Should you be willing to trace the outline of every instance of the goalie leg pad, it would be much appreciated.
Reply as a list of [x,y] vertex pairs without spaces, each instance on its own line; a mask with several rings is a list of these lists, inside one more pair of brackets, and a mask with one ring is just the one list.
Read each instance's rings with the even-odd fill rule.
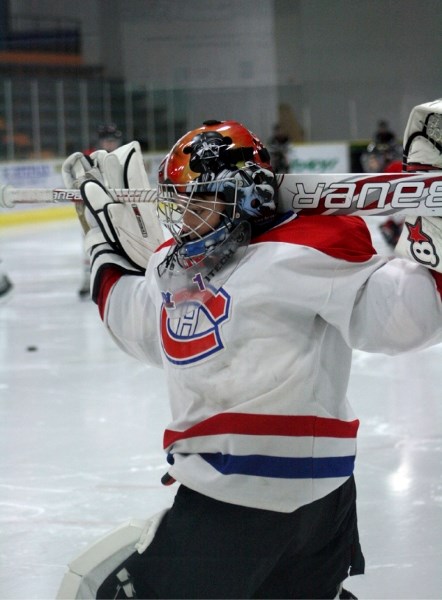
[[404,256],[426,267],[442,273],[442,218],[438,217],[423,217],[419,216],[406,218],[395,252],[399,256]]
[[[166,509],[146,520],[132,520],[118,527],[90,546],[80,555],[69,564],[69,570],[64,576],[57,594],[56,600],[95,599],[99,588],[109,575],[115,571],[119,586],[127,598],[136,597],[133,583],[123,564],[134,553],[143,553],[152,541],[160,523],[168,509]],[[117,569],[121,565],[121,570]]]

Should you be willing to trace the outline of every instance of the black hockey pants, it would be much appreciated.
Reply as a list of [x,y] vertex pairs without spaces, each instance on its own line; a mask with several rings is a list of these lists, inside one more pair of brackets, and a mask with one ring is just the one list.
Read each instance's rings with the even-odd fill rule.
[[[341,582],[350,574],[359,574],[364,572],[364,561],[358,539],[355,484],[352,476],[342,487],[323,498],[303,507],[292,513],[283,513],[253,509],[216,501],[182,486],[178,490],[173,507],[166,514],[153,541],[143,554],[134,554],[116,570],[126,567],[138,598],[212,599],[279,598],[335,598]],[[115,595],[118,581],[111,575],[100,587],[97,598],[125,597]]]

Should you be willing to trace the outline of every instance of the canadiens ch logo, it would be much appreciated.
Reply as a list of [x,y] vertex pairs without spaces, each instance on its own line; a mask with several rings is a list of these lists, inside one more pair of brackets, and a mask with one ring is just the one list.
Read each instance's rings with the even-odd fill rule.
[[224,348],[221,333],[221,326],[230,316],[231,298],[222,288],[215,293],[211,292],[206,288],[203,294],[192,296],[192,303],[195,307],[179,318],[170,318],[165,307],[173,307],[173,301],[169,293],[163,294],[163,304],[161,310],[161,336],[164,353],[170,362],[179,365],[187,365],[202,360]]

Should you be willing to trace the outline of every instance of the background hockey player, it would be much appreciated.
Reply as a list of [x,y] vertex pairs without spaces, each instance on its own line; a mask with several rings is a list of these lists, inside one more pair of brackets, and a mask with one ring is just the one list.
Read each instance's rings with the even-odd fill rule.
[[[362,154],[360,163],[365,173],[393,173],[402,171],[403,153],[402,146],[394,133],[389,129],[386,121],[382,120],[378,122],[378,127],[373,136],[373,139],[367,147],[366,151]],[[403,222],[403,216],[392,215],[379,224],[376,218],[376,225],[379,229],[390,251],[394,249],[398,241],[402,230]]]
[[[376,255],[365,222],[357,217],[278,214],[277,191],[267,152],[258,138],[239,123],[210,121],[181,137],[166,157],[159,172],[158,211],[172,237],[139,263],[112,224],[115,206],[105,190],[110,178],[104,166],[98,167],[101,183],[90,180],[80,185],[86,208],[86,243],[91,256],[93,296],[108,332],[124,351],[141,360],[164,369],[169,389],[172,420],[163,437],[170,468],[163,481],[178,486],[174,503],[140,539],[140,545],[105,578],[103,563],[89,580],[92,597],[185,598],[325,598],[350,597],[341,586],[348,575],[365,571],[358,535],[354,470],[358,421],[346,397],[353,349],[391,354],[427,347],[442,341],[442,274],[410,260]],[[78,177],[78,155],[68,158],[64,170],[68,189]],[[435,251],[440,253],[442,241],[434,236]]]
[[290,139],[288,134],[284,130],[281,125],[278,123],[273,126],[273,133],[268,142],[268,149],[270,156],[270,163],[275,173],[289,173],[290,167],[288,156],[290,147]]

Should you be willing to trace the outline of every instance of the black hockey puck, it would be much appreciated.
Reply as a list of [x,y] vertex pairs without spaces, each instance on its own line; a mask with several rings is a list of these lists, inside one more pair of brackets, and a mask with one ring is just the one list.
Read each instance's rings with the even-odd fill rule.
[[34,345],[31,345],[26,348],[28,352],[34,352],[38,350],[38,347]]

